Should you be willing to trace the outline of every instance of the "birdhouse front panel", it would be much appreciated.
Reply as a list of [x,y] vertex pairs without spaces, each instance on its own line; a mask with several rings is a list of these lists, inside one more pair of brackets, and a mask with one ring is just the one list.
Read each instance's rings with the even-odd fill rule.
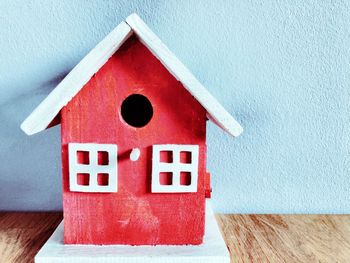
[[61,111],[64,222],[65,226],[64,239],[65,244],[130,244],[134,245],[177,244],[201,244],[204,231],[206,158],[206,111],[201,105],[168,71],[162,64],[136,37],[132,35]]

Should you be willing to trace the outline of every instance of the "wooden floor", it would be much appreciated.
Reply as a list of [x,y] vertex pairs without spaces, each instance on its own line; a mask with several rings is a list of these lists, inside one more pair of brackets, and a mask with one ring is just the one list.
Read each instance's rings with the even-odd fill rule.
[[[232,262],[350,262],[350,215],[224,215],[217,215],[217,219],[230,251]],[[0,263],[17,262],[33,262],[33,257],[48,238],[62,219],[62,213],[0,213]]]

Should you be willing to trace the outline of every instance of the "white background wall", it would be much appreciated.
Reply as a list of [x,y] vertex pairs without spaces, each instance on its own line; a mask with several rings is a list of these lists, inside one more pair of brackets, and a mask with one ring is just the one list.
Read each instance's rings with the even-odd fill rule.
[[350,7],[347,1],[248,1],[244,0],[210,1],[83,1],[55,0],[38,1],[1,0],[0,5],[0,210],[61,210],[60,137],[59,126],[28,138],[18,126],[34,108],[81,59],[92,48],[110,31],[130,13],[137,12],[153,30],[243,126],[245,130],[244,134],[236,139],[231,138],[211,124],[208,128],[208,167],[212,174],[214,208],[219,212],[290,213],[348,213],[350,209],[349,195],[350,181],[350,90],[349,86],[350,52]]

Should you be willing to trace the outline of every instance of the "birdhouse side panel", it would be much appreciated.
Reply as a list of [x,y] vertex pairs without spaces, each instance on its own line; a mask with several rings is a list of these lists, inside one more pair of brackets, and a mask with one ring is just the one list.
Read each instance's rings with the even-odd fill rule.
[[[63,194],[64,218],[65,222],[64,239],[65,244],[129,244],[133,245],[182,244],[201,244],[204,232],[206,153],[206,111],[191,95],[164,67],[136,37],[131,37],[91,79],[71,101],[61,110]],[[87,158],[72,158],[78,162],[86,162],[85,167],[92,165],[98,170],[104,161],[99,162],[99,146],[107,149],[116,149],[116,168],[114,173],[117,177],[115,191],[105,192],[88,192],[74,191],[70,186],[69,148],[71,144],[93,144]],[[157,182],[163,187],[152,192],[152,181],[154,177],[154,163],[152,157],[157,153],[162,167],[169,170],[159,170]],[[78,183],[89,185],[92,179],[96,185],[107,183],[99,180],[97,176],[92,176],[87,172],[89,179],[81,179]],[[113,148],[105,145],[116,145]],[[165,188],[170,191],[161,191]],[[180,190],[173,192],[175,188]]]

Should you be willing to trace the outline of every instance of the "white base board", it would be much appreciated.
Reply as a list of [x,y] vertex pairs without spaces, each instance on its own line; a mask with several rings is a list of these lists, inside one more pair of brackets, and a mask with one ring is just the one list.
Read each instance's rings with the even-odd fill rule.
[[206,220],[204,241],[203,244],[196,246],[191,245],[185,246],[162,245],[156,246],[139,246],[117,245],[98,246],[92,245],[63,245],[63,220],[53,234],[48,240],[35,257],[35,263],[69,263],[71,262],[78,263],[82,262],[87,263],[109,263],[113,262],[134,263],[140,262],[145,263],[151,262],[174,263],[178,262],[185,263],[207,262],[212,263],[230,262],[230,257],[225,243],[222,237],[214,216],[211,206],[210,201],[206,202]]

